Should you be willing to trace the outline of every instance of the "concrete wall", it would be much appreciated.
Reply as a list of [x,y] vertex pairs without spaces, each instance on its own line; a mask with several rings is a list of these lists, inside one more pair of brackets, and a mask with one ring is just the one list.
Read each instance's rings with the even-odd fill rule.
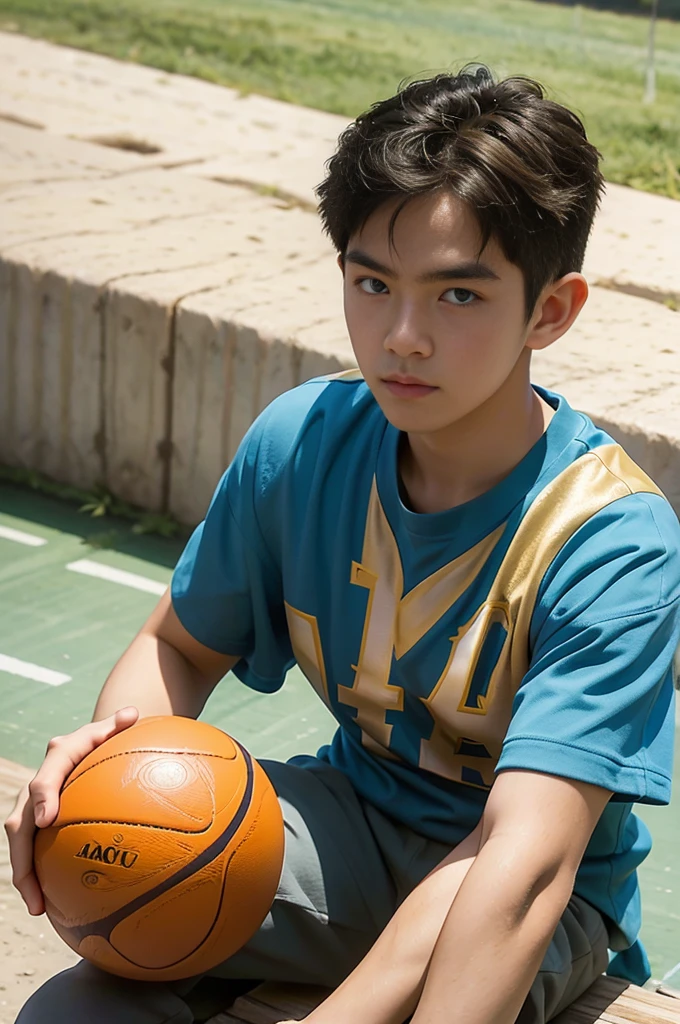
[[[188,523],[200,519],[216,482],[252,419],[275,395],[312,376],[336,371],[353,363],[340,312],[339,273],[314,216],[243,188],[200,183],[201,202],[212,189],[215,214],[187,213],[178,221],[158,220],[151,189],[142,217],[115,231],[96,225],[97,199],[107,194],[100,183],[81,182],[77,197],[70,194],[63,222],[50,225],[50,234],[15,240],[0,250],[0,463],[33,468],[55,479],[86,488],[100,482],[125,500],[152,510],[167,510]],[[4,220],[8,233],[27,230],[24,203],[15,202]],[[86,234],[70,230],[73,221],[90,225]],[[60,189],[54,184],[53,202],[60,205]],[[120,177],[107,188],[121,191]]]

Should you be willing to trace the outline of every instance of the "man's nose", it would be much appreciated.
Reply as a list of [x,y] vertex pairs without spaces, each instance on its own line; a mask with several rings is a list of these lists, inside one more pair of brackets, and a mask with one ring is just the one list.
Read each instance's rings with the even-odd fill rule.
[[427,356],[431,355],[433,348],[432,337],[422,316],[417,309],[411,306],[402,308],[392,323],[384,341],[385,349],[392,352],[402,358],[412,355]]

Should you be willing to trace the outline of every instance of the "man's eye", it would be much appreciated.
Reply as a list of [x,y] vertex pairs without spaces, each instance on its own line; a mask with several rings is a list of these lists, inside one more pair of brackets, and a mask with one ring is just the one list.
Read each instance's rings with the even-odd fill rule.
[[477,298],[474,292],[464,288],[453,288],[444,293],[442,297],[447,301],[455,305],[468,305]]
[[386,293],[388,290],[386,285],[381,280],[373,278],[362,278],[357,283],[360,288],[365,292],[373,295]]

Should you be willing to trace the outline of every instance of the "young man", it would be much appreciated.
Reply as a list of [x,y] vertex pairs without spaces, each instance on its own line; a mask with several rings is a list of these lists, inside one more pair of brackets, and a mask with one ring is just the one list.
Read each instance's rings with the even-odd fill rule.
[[[319,191],[323,221],[340,255],[348,327],[360,371],[304,384],[274,401],[252,427],[175,570],[172,587],[114,670],[100,695],[93,724],[52,742],[43,766],[8,823],[17,883],[33,914],[44,907],[31,865],[33,827],[53,820],[62,779],[89,750],[140,714],[199,714],[210,691],[230,669],[247,684],[265,693],[277,690],[294,660],[339,721],[335,738],[316,756],[265,764],[285,810],[287,843],[283,877],[270,915],[251,943],[213,973],[223,979],[280,979],[340,986],[310,1018],[313,1024],[398,1024],[412,1014],[416,1024],[542,1024],[580,994],[605,969],[643,983],[650,971],[638,937],[640,910],[636,868],[650,848],[649,834],[632,812],[634,801],[662,804],[669,800],[673,725],[672,659],[679,639],[680,533],[675,515],[657,488],[614,442],[561,397],[530,384],[530,354],[557,341],[573,323],[588,296],[580,268],[602,185],[597,155],[576,115],[545,99],[538,84],[518,78],[498,83],[484,68],[413,84],[367,112],[345,132]],[[127,982],[82,964],[44,985],[20,1013],[19,1022],[191,1022],[196,979],[170,986]]]

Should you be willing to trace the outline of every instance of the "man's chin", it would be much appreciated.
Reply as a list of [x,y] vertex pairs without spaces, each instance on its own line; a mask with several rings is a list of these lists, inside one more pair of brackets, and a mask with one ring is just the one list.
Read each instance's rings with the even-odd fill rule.
[[391,425],[401,432],[423,434],[437,433],[450,427],[456,421],[450,414],[446,416],[435,415],[429,410],[413,408],[407,409],[395,407],[396,403],[379,402],[380,408]]

